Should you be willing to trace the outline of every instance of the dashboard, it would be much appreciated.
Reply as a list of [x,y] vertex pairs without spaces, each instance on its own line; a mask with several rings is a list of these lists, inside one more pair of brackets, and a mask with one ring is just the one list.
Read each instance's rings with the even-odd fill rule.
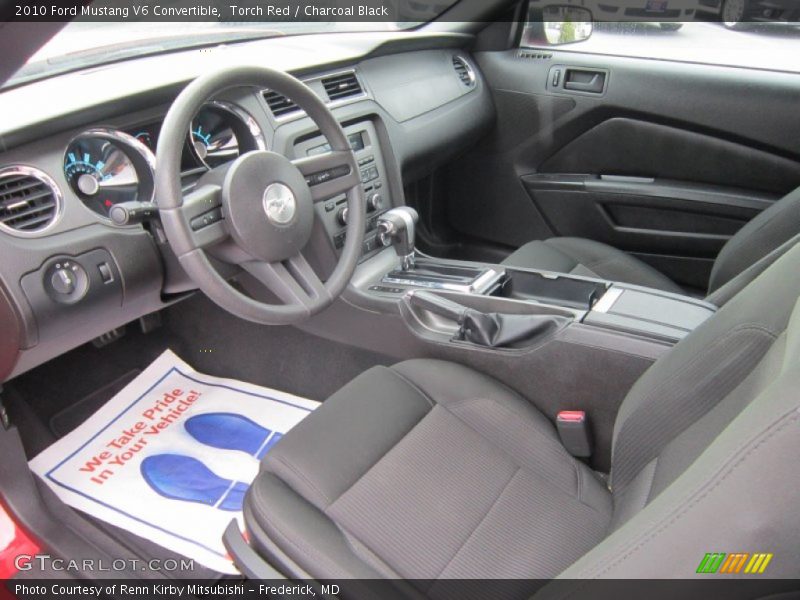
[[[0,321],[9,335],[0,340],[0,382],[180,299],[195,288],[170,250],[157,217],[155,153],[164,116],[178,91],[199,73],[195,54],[183,52],[122,62],[106,68],[60,76],[0,94],[0,110],[15,117],[0,124]],[[489,92],[464,46],[470,42],[469,36],[404,34],[377,37],[372,34],[310,36],[243,43],[215,58],[215,67],[251,62],[254,55],[274,57],[262,63],[297,74],[326,103],[343,126],[356,157],[368,213],[362,261],[379,251],[375,233],[379,214],[404,202],[403,186],[435,169],[477,140],[492,124],[494,111]],[[184,142],[181,173],[183,190],[188,193],[203,174],[252,150],[272,150],[293,159],[328,152],[331,148],[310,119],[289,99],[269,90],[237,87],[209,100],[193,118]],[[323,279],[331,272],[344,245],[347,211],[344,195],[324,198],[315,204],[315,228],[304,254]],[[55,94],[60,99],[32,112],[30,98]],[[319,185],[336,174],[321,172],[306,179],[310,186]],[[199,228],[225,217],[218,211],[197,221]],[[117,218],[123,208],[129,212],[146,211],[128,222]],[[318,63],[320,38],[327,44],[326,63]],[[225,277],[237,274],[218,264]]]

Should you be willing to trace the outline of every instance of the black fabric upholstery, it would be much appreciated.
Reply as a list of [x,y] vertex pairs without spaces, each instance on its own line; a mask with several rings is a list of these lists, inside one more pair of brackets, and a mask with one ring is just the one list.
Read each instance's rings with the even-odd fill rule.
[[629,409],[636,403],[636,410],[626,416],[615,437],[613,480],[615,492],[622,493],[642,468],[660,455],[666,446],[681,432],[703,416],[736,388],[760,361],[775,340],[776,335],[762,327],[754,324],[740,326],[726,332],[708,345],[705,352],[698,356],[692,353],[683,364],[678,365],[655,380],[648,378],[645,385],[638,385],[627,400]]
[[[444,580],[466,578],[692,577],[711,539],[718,548],[765,548],[774,554],[771,575],[797,578],[796,542],[800,533],[800,520],[792,516],[800,498],[800,398],[797,393],[800,369],[800,245],[795,245],[653,365],[632,388],[617,414],[609,488],[596,474],[565,452],[551,423],[534,406],[498,382],[465,367],[441,361],[420,360],[370,370],[345,387],[282,439],[268,456],[246,499],[245,519],[257,549],[289,574],[331,578],[347,577],[408,579],[414,594],[445,599]],[[521,586],[514,599],[532,591]]]
[[[383,367],[376,367],[367,371],[327,400],[314,414],[314,419],[305,419],[267,455],[264,467],[279,476],[318,508],[322,510],[353,485],[358,478],[415,426],[432,407],[433,403],[405,380],[397,371]],[[358,436],[347,435],[355,425],[354,420],[358,422]]]
[[633,256],[602,243],[580,238],[561,237],[540,241],[533,241],[524,245],[505,259],[502,264],[511,266],[593,277],[643,286],[674,293],[684,293],[680,287],[658,271]]
[[[519,248],[503,261],[503,265],[588,276],[649,287],[675,293],[684,293],[681,287],[659,272],[635,257],[605,244],[582,238],[558,237],[540,241],[532,241]],[[800,187],[755,217],[733,236],[721,250],[713,266],[707,293],[712,294],[785,243],[800,233]]]
[[289,572],[310,571],[317,577],[402,577],[425,581],[422,592],[435,597],[436,580],[469,577],[507,577],[531,579],[553,577],[604,537],[611,519],[611,497],[604,484],[591,470],[565,452],[551,423],[527,402],[497,382],[464,367],[440,361],[411,361],[390,368],[374,367],[332,397],[273,448],[263,463],[263,470],[248,494],[247,506],[252,538],[267,537],[281,547],[281,553],[270,553],[270,542],[262,543],[261,550]]
[[728,241],[719,254],[714,264],[710,278],[709,294],[715,291],[800,232],[800,188],[798,188],[752,219]]
[[[796,245],[729,301],[710,319],[702,324],[651,367],[632,388],[621,407],[615,423],[611,475],[616,510],[624,509],[625,514],[636,512],[663,490],[708,447],[731,416],[730,406],[743,407],[770,383],[769,377],[753,378],[767,367],[765,357],[772,356],[777,341],[787,327],[800,291],[800,279],[797,275],[800,258],[800,245]],[[615,514],[615,525],[625,521]],[[706,429],[699,425],[705,421],[712,424]]]
[[[707,552],[710,539],[716,548],[768,548],[773,557],[763,578],[795,580],[800,574],[797,559],[797,541],[800,537],[800,523],[795,509],[800,503],[800,394],[800,300],[792,307],[788,300],[799,293],[800,247],[771,268],[772,281],[762,280],[723,308],[735,307],[701,335],[718,335],[727,320],[740,313],[745,320],[754,316],[770,329],[783,330],[756,368],[724,400],[674,438],[626,489],[641,485],[650,486],[650,500],[644,508],[632,508],[628,498],[619,498],[615,490],[615,522],[621,502],[629,513],[628,519],[595,548],[560,575],[561,581],[535,597],[550,600],[580,597],[569,580],[630,578],[705,577],[695,574],[699,558]],[[760,312],[755,306],[772,298]],[[700,588],[697,597],[709,595]],[[692,352],[688,345],[680,354]],[[701,343],[693,351],[703,352]]]

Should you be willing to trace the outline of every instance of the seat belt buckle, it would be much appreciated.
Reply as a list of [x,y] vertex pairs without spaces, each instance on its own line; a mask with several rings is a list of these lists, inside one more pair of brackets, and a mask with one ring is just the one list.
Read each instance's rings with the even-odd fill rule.
[[572,456],[580,458],[590,457],[592,453],[592,439],[587,417],[585,411],[573,410],[564,410],[557,413],[556,424],[558,433],[562,443],[565,448]]

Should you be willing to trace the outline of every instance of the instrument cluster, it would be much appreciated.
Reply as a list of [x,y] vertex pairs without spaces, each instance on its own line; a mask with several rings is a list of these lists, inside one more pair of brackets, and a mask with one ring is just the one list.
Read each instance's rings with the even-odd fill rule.
[[[63,167],[65,176],[71,189],[90,210],[107,219],[114,205],[129,202],[153,202],[155,191],[155,155],[161,127],[160,121],[143,124],[127,131],[99,128],[87,130],[71,140],[65,152]],[[184,172],[211,169],[236,159],[239,155],[252,150],[267,149],[263,134],[253,117],[237,106],[226,102],[212,101],[202,107],[192,121],[184,149],[182,167]]]

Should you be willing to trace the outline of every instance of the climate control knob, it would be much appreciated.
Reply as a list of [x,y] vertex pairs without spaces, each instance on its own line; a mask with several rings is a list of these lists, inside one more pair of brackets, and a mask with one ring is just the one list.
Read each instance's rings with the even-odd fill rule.
[[383,198],[381,194],[377,192],[369,195],[366,201],[368,211],[373,212],[381,209],[383,204]]
[[343,207],[339,209],[336,217],[338,222],[343,226],[347,224],[348,212],[348,207]]

